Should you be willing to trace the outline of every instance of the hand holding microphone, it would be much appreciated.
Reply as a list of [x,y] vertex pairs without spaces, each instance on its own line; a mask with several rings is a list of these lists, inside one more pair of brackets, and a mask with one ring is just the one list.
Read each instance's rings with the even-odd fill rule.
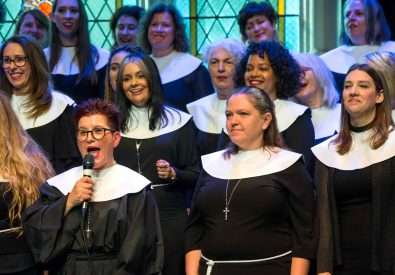
[[94,183],[91,177],[93,173],[94,159],[91,154],[87,154],[84,158],[83,163],[83,176],[75,184],[71,192],[69,193],[66,205],[65,214],[68,213],[69,210],[78,205],[83,204],[82,208],[86,209],[88,205],[88,201],[93,197],[93,191]]

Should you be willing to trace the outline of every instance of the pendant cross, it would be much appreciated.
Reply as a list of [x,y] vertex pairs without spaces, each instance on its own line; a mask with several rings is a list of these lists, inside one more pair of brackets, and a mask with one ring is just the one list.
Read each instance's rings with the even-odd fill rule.
[[223,209],[224,215],[224,220],[227,221],[228,219],[228,214],[230,211],[228,207],[227,206]]

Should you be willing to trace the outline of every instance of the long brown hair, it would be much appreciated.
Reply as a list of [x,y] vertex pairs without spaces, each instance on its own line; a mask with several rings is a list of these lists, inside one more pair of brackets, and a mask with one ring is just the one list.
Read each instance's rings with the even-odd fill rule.
[[[25,104],[28,110],[27,115],[32,118],[36,118],[48,111],[50,107],[52,100],[49,84],[50,75],[46,59],[42,49],[35,41],[25,36],[14,36],[5,41],[1,48],[0,57],[3,58],[5,47],[11,43],[15,43],[21,46],[27,58],[27,61],[30,65],[31,69],[31,73],[28,80],[29,90],[29,96],[28,100]],[[4,70],[2,66],[0,66],[0,88],[11,98],[14,88],[7,78]]]
[[[263,134],[262,141],[263,149],[265,150],[276,147],[284,147],[283,140],[279,132],[276,120],[275,112],[275,108],[274,104],[266,92],[258,88],[252,87],[243,87],[233,94],[231,96],[228,100],[233,96],[240,95],[246,95],[256,110],[258,110],[260,114],[271,113],[272,119],[268,127]],[[236,154],[239,150],[238,146],[231,141],[228,147],[224,154],[224,158],[229,158],[231,154]]]
[[[365,71],[373,80],[377,93],[383,92],[384,98],[383,102],[376,104],[376,114],[372,124],[373,133],[370,137],[370,144],[371,148],[376,149],[383,145],[387,139],[393,125],[391,114],[390,99],[388,87],[386,79],[382,78],[379,73],[370,66],[366,64],[355,64],[347,72],[346,76],[355,70]],[[344,107],[344,102],[342,102],[341,113],[341,128],[339,134],[333,143],[337,145],[337,152],[342,155],[346,154],[350,150],[352,143],[351,129],[350,116]]]
[[10,225],[14,225],[20,221],[22,211],[33,203],[39,197],[39,185],[54,174],[53,168],[39,147],[23,129],[11,107],[10,103],[3,91],[0,91],[0,176],[8,181],[8,187],[5,192],[10,192],[11,196],[11,202],[8,215],[9,215]]
[[[97,84],[98,80],[97,74],[95,68],[95,64],[98,62],[99,58],[98,50],[90,42],[88,26],[88,18],[83,4],[81,0],[77,0],[79,8],[79,25],[77,33],[78,38],[76,48],[76,56],[79,69],[79,75],[77,81],[78,84],[82,79],[89,79],[92,84]],[[59,61],[61,53],[62,45],[59,35],[59,32],[54,21],[51,24],[51,33],[49,45],[49,66],[51,73]],[[53,1],[53,13],[57,12],[56,11],[57,5],[57,0]]]

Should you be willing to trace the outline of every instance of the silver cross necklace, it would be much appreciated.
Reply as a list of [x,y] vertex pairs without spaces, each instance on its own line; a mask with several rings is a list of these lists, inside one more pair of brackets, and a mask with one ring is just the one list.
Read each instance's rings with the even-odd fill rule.
[[228,197],[228,191],[230,183],[230,181],[228,178],[226,186],[225,199],[225,206],[222,212],[224,212],[224,220],[227,221],[228,221],[230,211],[229,206],[232,198],[242,179],[239,179],[236,183],[234,187],[230,193],[229,198]]

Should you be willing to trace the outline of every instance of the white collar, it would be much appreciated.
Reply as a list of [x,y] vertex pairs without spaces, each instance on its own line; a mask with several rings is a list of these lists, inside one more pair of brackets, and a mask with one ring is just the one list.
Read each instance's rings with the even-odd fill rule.
[[220,134],[226,125],[226,118],[225,114],[226,106],[226,100],[220,100],[215,92],[214,93],[186,105],[187,109],[192,116],[195,124],[198,129],[203,132],[215,134]]
[[315,138],[316,140],[322,138],[332,136],[335,132],[339,132],[340,127],[341,113],[341,104],[338,103],[334,108],[330,108],[326,106],[322,106],[318,108],[311,109],[312,115],[311,119],[314,127]]
[[121,133],[124,137],[136,139],[146,139],[155,137],[163,135],[177,130],[184,126],[191,118],[191,115],[175,109],[166,106],[165,111],[168,119],[168,123],[166,126],[159,129],[151,130],[149,129],[148,110],[147,108],[137,108],[133,106],[130,109],[132,121],[135,123],[129,126],[129,131]]
[[159,70],[162,84],[165,84],[177,80],[190,74],[198,68],[202,64],[201,60],[188,53],[172,51],[169,55],[162,57],[155,57],[151,55],[152,58],[156,64]]
[[390,51],[395,52],[395,42],[393,41],[382,42],[381,45],[371,45],[351,46],[343,45],[323,54],[320,56],[326,64],[331,71],[338,73],[345,74],[352,65],[356,63],[364,63],[366,55],[372,52],[379,51],[377,52]]
[[259,149],[247,151],[241,151],[234,155],[231,155],[229,159],[224,159],[223,153],[226,151],[224,150],[201,156],[203,168],[207,173],[214,177],[222,179],[234,179],[249,178],[271,174],[285,170],[297,161],[303,155],[279,148],[275,148],[269,152],[260,148]]
[[356,133],[352,132],[352,145],[349,152],[341,156],[336,150],[336,145],[331,143],[338,135],[335,136],[311,148],[313,153],[321,162],[327,166],[342,170],[352,170],[365,168],[373,164],[381,162],[395,156],[395,135],[394,131],[390,132],[388,138],[384,144],[377,149],[373,149],[370,147],[369,140],[372,130],[368,130],[360,133]]
[[395,123],[395,109],[391,111],[393,112],[390,114],[392,114],[392,118]]
[[[60,57],[58,63],[54,67],[51,74],[68,75],[74,75],[79,74],[78,60],[75,55],[76,47],[62,47]],[[108,62],[110,54],[106,49],[96,48],[98,52],[98,60],[95,66],[95,70],[99,70],[105,66]],[[47,58],[49,62],[50,48],[45,48],[44,52]]]
[[[148,179],[136,172],[122,165],[117,164],[111,167],[98,171],[94,171],[93,175],[94,187],[94,193],[91,201],[107,201],[119,198],[131,193],[137,193],[144,189],[150,182]],[[66,195],[71,191],[75,184],[83,175],[83,170],[82,166],[79,166],[62,173],[48,180],[48,184],[55,187],[65,195]]]
[[52,99],[49,110],[35,119],[28,117],[26,108],[24,104],[28,99],[29,95],[19,95],[17,96],[13,94],[11,98],[11,105],[19,120],[22,126],[25,130],[27,129],[39,127],[47,124],[53,121],[59,117],[63,113],[67,106],[73,105],[76,103],[66,95],[52,90]]
[[309,108],[305,106],[291,101],[290,100],[276,99],[275,101],[274,99],[275,110],[275,114],[276,116],[278,129],[280,133],[284,131],[290,127],[296,120],[299,116],[303,115],[303,113]]

